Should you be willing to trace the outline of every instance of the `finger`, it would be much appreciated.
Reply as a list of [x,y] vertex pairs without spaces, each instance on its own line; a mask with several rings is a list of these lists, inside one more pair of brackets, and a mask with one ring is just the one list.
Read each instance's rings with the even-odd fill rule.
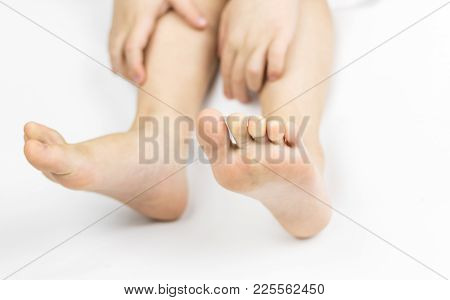
[[286,56],[289,44],[288,39],[282,36],[275,38],[271,44],[268,51],[268,68],[267,73],[268,79],[272,81],[280,78],[284,70]]
[[125,46],[125,50],[127,73],[128,77],[134,81],[139,84],[143,83],[145,79],[144,56],[144,48],[147,46],[149,38],[153,30],[154,26],[154,17],[142,17],[137,20],[129,35]]
[[237,56],[234,62],[232,72],[231,79],[232,97],[242,102],[248,102],[249,98],[247,92],[246,84],[245,79],[245,74],[246,56],[242,50]]
[[184,18],[186,22],[195,28],[200,29],[204,29],[207,25],[207,21],[205,17],[204,18],[197,6],[193,2],[192,0],[169,0],[170,3],[176,12]]
[[249,89],[254,92],[258,92],[261,89],[264,77],[266,58],[266,47],[259,47],[253,51],[253,52],[250,56],[246,67],[245,74],[246,83]]
[[232,97],[231,79],[232,69],[236,53],[234,49],[229,45],[225,45],[225,46],[222,57],[221,58],[221,72],[223,83],[223,87],[225,96],[229,99],[233,98]]
[[226,28],[226,27],[222,21],[219,26],[218,44],[217,49],[217,54],[220,59],[222,53],[223,47],[223,42],[225,34]]
[[124,32],[117,33],[113,29],[110,34],[109,43],[109,52],[112,69],[113,73],[119,73],[124,75],[124,61],[123,50],[126,37],[126,33]]
[[226,8],[222,15],[219,27],[218,43],[218,47],[217,49],[218,53],[218,57],[221,57],[223,50],[225,38],[227,36],[228,20],[228,15],[226,12]]

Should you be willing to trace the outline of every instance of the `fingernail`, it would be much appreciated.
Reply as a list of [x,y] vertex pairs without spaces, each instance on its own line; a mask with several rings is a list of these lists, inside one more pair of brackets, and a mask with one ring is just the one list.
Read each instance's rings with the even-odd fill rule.
[[205,18],[201,17],[200,16],[197,20],[197,25],[201,27],[203,27],[207,25],[207,20]]

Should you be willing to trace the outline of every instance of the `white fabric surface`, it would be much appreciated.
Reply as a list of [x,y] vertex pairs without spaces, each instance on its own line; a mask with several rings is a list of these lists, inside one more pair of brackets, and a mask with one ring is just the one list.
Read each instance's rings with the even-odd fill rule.
[[[450,276],[448,227],[450,150],[449,129],[450,7],[446,7],[333,77],[322,132],[327,159],[326,177],[335,207],[353,219],[443,274]],[[264,208],[255,201],[223,189],[215,182],[207,164],[193,164],[188,170],[190,177],[190,202],[187,212],[179,222],[168,224],[150,223],[127,208],[122,209],[16,274],[13,278],[148,279],[206,278],[210,279],[327,278],[392,278],[397,279],[438,278],[435,274],[336,213],[329,227],[313,240],[299,241],[288,236]],[[27,163],[22,152],[22,125],[31,119],[58,129],[71,143],[127,128],[133,118],[135,91],[130,85],[0,4],[0,100],[2,104],[0,124],[1,147],[0,164],[0,276],[5,276],[51,248],[117,206],[117,202],[96,194],[71,191],[51,183]],[[370,5],[357,5],[342,10],[336,3],[335,17],[337,42],[335,70],[337,70],[441,5],[445,1],[377,1]],[[107,41],[111,10],[110,1],[50,1],[15,0],[6,2],[104,64],[108,64]],[[247,106],[223,100],[220,84],[216,84],[206,105],[215,107],[226,113],[238,111],[253,113],[258,111],[257,104]]]

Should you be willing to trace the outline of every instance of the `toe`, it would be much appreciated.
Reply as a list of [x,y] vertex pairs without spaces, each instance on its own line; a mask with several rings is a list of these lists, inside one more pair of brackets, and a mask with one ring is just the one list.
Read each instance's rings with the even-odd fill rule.
[[239,113],[235,113],[228,116],[226,121],[231,133],[233,136],[237,146],[241,148],[251,140],[248,131],[248,117],[243,115]]
[[70,159],[66,156],[68,156],[67,150],[65,145],[51,144],[46,144],[34,139],[30,139],[25,143],[24,152],[26,157],[29,162],[37,169],[43,172],[49,172],[55,174],[67,174],[71,172]]
[[248,132],[251,137],[257,141],[259,141],[265,139],[266,135],[266,121],[263,117],[259,116],[250,116],[248,120]]
[[64,138],[56,131],[43,125],[33,122],[29,122],[25,124],[24,129],[25,140],[32,139],[37,140],[43,143],[52,144],[61,144],[65,143]]
[[285,126],[283,120],[279,118],[271,118],[271,119],[267,121],[267,134],[270,141],[276,144],[281,144],[284,142],[285,132]]
[[292,146],[297,145],[298,143],[297,139],[298,139],[299,130],[299,126],[298,125],[295,121],[291,120],[286,122],[285,123],[285,141],[287,145]]
[[210,161],[212,163],[217,160],[224,160],[228,152],[231,142],[228,135],[228,129],[223,115],[219,112],[213,109],[204,109],[199,115],[197,121],[197,135],[199,142]]

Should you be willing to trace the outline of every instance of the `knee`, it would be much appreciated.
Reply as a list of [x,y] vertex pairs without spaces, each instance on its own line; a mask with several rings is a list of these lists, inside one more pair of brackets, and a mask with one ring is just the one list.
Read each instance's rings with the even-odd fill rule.
[[202,30],[196,29],[189,25],[179,14],[174,11],[171,11],[160,18],[157,25],[160,31],[164,31],[166,28],[170,28],[171,35],[175,34],[179,31],[183,33],[190,32],[199,36],[207,36],[212,37],[217,35],[221,13],[226,1],[224,0],[194,0],[193,3],[199,11],[203,17],[207,20],[207,24],[206,28]]

